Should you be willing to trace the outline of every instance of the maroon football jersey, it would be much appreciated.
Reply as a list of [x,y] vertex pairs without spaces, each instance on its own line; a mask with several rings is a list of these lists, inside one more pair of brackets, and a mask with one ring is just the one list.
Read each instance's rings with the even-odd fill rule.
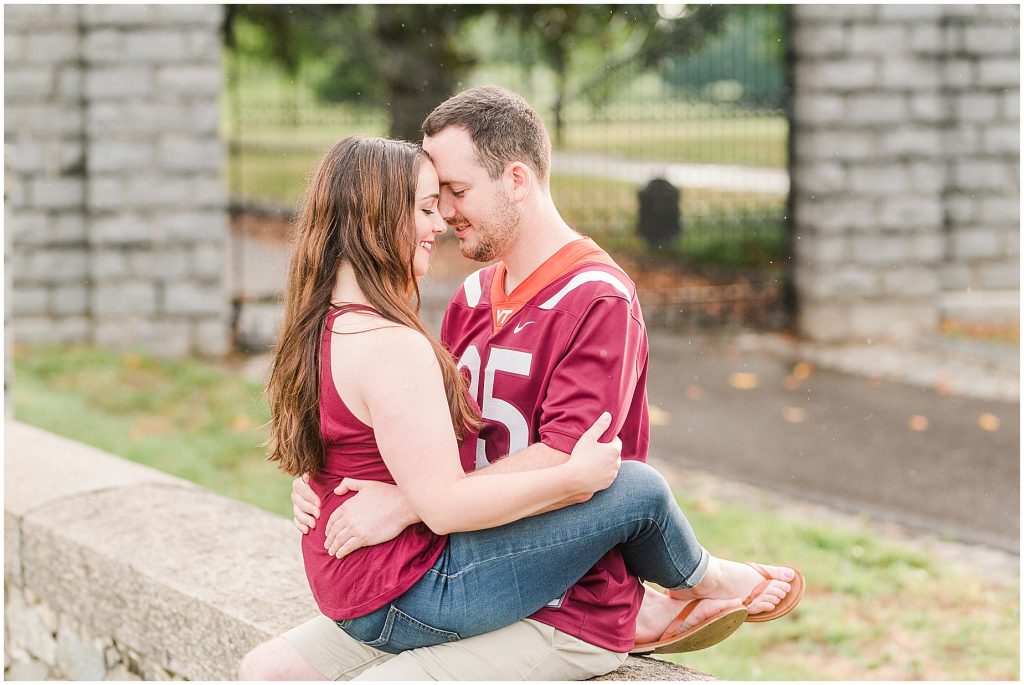
[[[584,238],[566,245],[506,296],[503,263],[488,266],[469,276],[450,301],[442,326],[441,338],[459,360],[459,367],[468,375],[470,392],[481,408],[484,425],[477,439],[467,439],[461,447],[463,464],[476,462],[476,469],[538,441],[569,454],[580,437],[605,410],[612,414],[612,424],[602,440],[618,434],[622,441],[622,458],[646,461],[649,439],[646,375],[648,356],[647,334],[632,280],[592,241]],[[635,621],[642,597],[641,583],[627,571],[621,554],[613,549],[577,584],[531,617],[587,642],[617,652],[627,651],[634,645]]]

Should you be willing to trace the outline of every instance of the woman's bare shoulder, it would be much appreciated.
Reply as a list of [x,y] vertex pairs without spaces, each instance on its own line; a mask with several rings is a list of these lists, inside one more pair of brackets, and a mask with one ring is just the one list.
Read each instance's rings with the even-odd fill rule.
[[434,359],[432,347],[423,334],[413,328],[387,320],[375,314],[355,312],[336,318],[331,331],[335,334],[333,347],[364,358],[362,361],[379,364],[428,359]]

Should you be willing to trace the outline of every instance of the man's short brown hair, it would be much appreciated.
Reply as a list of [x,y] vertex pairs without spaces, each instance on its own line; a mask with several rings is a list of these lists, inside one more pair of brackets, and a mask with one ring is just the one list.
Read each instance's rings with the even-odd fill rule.
[[449,127],[460,127],[466,129],[476,149],[476,161],[487,170],[492,179],[498,179],[508,164],[515,161],[524,162],[532,168],[543,186],[547,186],[550,169],[551,143],[543,122],[535,110],[518,94],[496,86],[478,86],[455,95],[438,105],[423,121],[421,129],[425,135],[432,136]]

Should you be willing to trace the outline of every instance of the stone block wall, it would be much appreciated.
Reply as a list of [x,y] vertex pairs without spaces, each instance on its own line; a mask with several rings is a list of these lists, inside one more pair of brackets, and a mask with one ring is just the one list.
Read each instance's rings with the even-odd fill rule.
[[242,655],[258,643],[310,618],[316,611],[303,570],[295,532],[288,521],[248,505],[214,495],[196,485],[12,420],[5,428],[4,505],[5,679],[155,679],[232,680]]
[[796,286],[800,301],[799,329],[808,338],[830,341],[896,338],[935,331],[945,316],[1019,324],[1019,7],[1010,5],[795,5],[792,9],[793,100],[791,164]]
[[164,356],[223,355],[228,347],[228,297],[225,279],[227,236],[226,194],[222,178],[226,152],[218,134],[222,5],[19,5],[5,7],[5,136],[7,228],[11,236],[12,288],[9,292],[15,342],[90,342],[105,346],[137,346]]
[[[317,613],[302,565],[297,534],[290,521],[243,503],[217,496],[196,485],[24,424],[8,421],[5,434],[4,493],[4,680],[68,679],[73,680],[234,680],[241,657],[254,646],[306,621]],[[632,658],[602,680],[715,680],[712,676],[672,663],[646,658]]]

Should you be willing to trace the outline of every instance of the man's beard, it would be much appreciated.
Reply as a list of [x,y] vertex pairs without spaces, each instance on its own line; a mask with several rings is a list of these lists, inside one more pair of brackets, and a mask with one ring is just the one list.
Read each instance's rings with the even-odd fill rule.
[[492,261],[505,253],[516,237],[521,214],[519,209],[507,194],[502,193],[500,206],[494,214],[484,223],[476,223],[473,230],[475,242],[471,245],[464,241],[459,245],[464,256],[475,261],[484,262]]

